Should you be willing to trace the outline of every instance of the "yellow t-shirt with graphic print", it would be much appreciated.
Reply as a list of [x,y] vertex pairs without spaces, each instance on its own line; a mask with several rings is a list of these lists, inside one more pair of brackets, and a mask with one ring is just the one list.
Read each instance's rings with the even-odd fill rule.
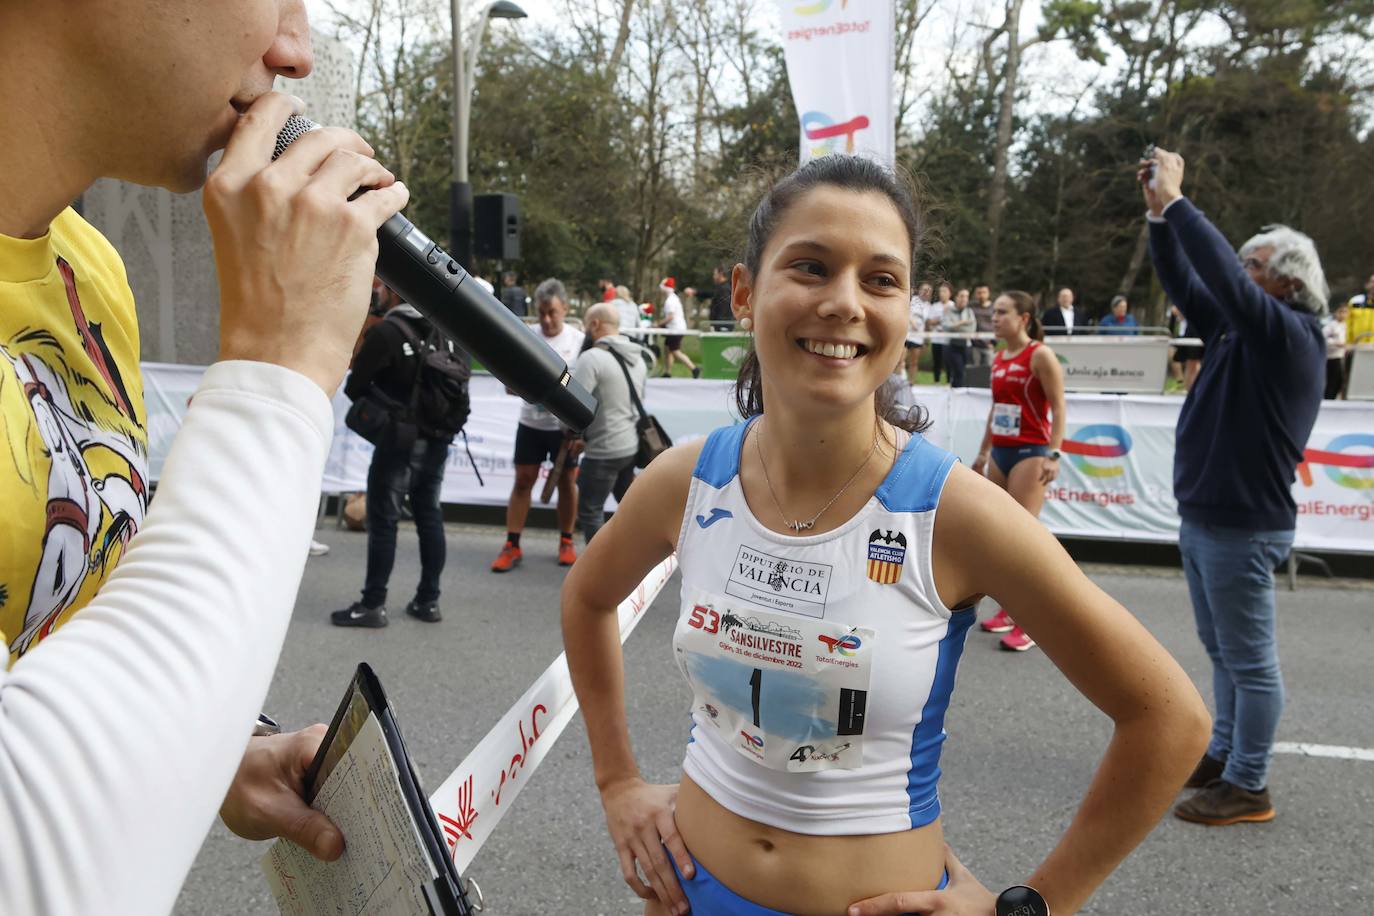
[[0,236],[0,468],[0,631],[12,662],[87,604],[112,572],[141,524],[148,504],[147,431],[139,364],[139,343],[135,305],[119,255],[103,236],[70,208],[59,215],[44,238],[29,240]]

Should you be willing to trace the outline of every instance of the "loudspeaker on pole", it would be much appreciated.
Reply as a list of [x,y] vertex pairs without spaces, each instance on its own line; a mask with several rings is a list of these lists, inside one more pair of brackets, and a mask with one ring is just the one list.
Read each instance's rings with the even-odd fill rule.
[[474,199],[474,254],[479,257],[498,259],[504,261],[518,260],[520,256],[521,217],[518,198],[514,194],[497,193],[476,195]]

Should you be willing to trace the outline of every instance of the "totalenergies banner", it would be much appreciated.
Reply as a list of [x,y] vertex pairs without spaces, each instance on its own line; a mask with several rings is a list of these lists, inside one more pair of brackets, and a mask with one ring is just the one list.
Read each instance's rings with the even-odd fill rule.
[[800,162],[832,153],[865,154],[890,164],[895,160],[893,84],[894,74],[894,16],[892,0],[778,0],[788,76],[800,124]]
[[[1174,430],[1183,399],[1176,396],[1119,396],[1073,394],[1067,395],[1067,426],[1059,479],[1050,487],[1042,518],[1057,535],[1144,541],[1176,541],[1178,522],[1172,491]],[[1324,402],[1292,490],[1298,509],[1298,547],[1374,553],[1374,403]],[[475,505],[506,505],[513,483],[512,453],[520,402],[491,377],[480,373],[471,380],[472,414],[467,425],[472,456],[486,483],[479,485],[461,441],[451,450],[442,493],[444,502]],[[732,382],[679,379],[650,379],[645,401],[677,443],[689,441],[736,420],[730,409]],[[971,463],[977,451],[989,411],[989,395],[985,389],[915,388],[916,398],[930,413],[929,439]],[[148,419],[151,475],[156,481],[188,401],[204,370],[198,367],[143,364]],[[335,396],[336,434],[321,488],[327,493],[364,491],[372,447],[343,426],[348,401],[341,393]]]
[[[1183,398],[1164,396],[1110,396],[1076,395],[1068,397],[1066,434],[1059,478],[1049,487],[1041,519],[1058,535],[1176,542],[1179,523],[1172,487],[1174,431]],[[1368,405],[1345,402],[1324,402],[1306,449],[1306,460],[1298,469],[1293,495],[1298,508],[1297,547],[1374,553],[1374,413]],[[976,454],[990,406],[987,390],[962,389],[952,391],[944,435],[932,436],[969,462]]]

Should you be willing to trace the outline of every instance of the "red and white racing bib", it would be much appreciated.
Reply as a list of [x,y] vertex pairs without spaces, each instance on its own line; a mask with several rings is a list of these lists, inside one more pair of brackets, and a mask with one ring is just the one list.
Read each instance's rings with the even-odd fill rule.
[[690,608],[680,618],[674,640],[676,660],[693,689],[697,724],[718,730],[719,737],[753,762],[777,771],[800,772],[857,768],[863,763],[863,741],[876,630],[819,619],[740,608],[736,602],[698,591]]

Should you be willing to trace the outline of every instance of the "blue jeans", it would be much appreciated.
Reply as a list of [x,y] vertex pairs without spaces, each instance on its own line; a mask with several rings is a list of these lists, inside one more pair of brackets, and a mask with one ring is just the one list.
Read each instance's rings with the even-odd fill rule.
[[440,497],[450,440],[417,438],[412,446],[400,447],[383,437],[374,452],[367,479],[367,519],[368,541],[367,566],[362,601],[365,606],[374,608],[384,606],[395,556],[398,524],[404,499],[408,493],[419,540],[421,575],[415,598],[422,603],[438,601],[440,577],[446,561],[446,545]]
[[1265,788],[1272,747],[1285,699],[1276,640],[1276,612],[1273,570],[1288,557],[1295,536],[1292,530],[1254,531],[1182,521],[1179,543],[1199,636],[1212,662],[1215,711],[1213,734],[1207,752],[1213,758],[1227,760],[1222,779],[1253,792]]
[[635,476],[635,453],[621,458],[611,459],[583,458],[578,479],[578,494],[577,517],[586,543],[589,543],[605,522],[605,503],[608,496],[613,492],[619,502],[622,498]]

